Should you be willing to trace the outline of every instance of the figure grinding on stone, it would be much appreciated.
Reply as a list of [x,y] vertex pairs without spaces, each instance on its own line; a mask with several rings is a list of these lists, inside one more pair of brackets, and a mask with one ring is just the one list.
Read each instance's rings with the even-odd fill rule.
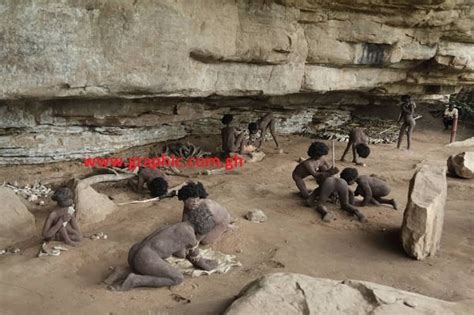
[[360,222],[366,222],[367,220],[362,212],[353,206],[354,200],[354,195],[347,185],[352,185],[358,177],[358,171],[354,168],[346,168],[340,173],[340,178],[332,177],[326,178],[319,188],[312,193],[310,197],[310,204],[316,204],[316,209],[322,216],[323,221],[328,222],[334,219],[334,214],[327,209],[326,204],[332,194],[337,195],[342,209],[357,217]]
[[244,149],[242,144],[245,137],[245,133],[230,125],[233,120],[233,115],[229,114],[225,114],[221,120],[225,127],[221,129],[222,144],[222,148],[226,157],[231,153],[238,153],[243,154]]
[[309,176],[313,176],[318,184],[321,184],[325,178],[333,175],[338,173],[340,171],[335,167],[330,169],[329,163],[325,161],[324,156],[328,154],[329,150],[326,144],[317,141],[317,142],[312,143],[308,149],[307,153],[310,158],[298,164],[292,173],[292,177],[303,198],[309,198],[310,194],[305,184],[304,179]]
[[82,237],[75,215],[75,211],[73,203],[74,196],[72,190],[66,187],[62,187],[57,189],[52,197],[52,200],[56,201],[59,206],[50,213],[43,226],[42,235],[45,241],[49,241],[53,240],[62,241],[69,245],[74,246],[80,243]]
[[397,211],[397,205],[394,199],[387,199],[382,197],[388,196],[390,192],[390,186],[386,182],[379,178],[374,175],[369,176],[363,175],[357,177],[355,181],[357,183],[357,187],[354,193],[356,197],[357,196],[362,196],[364,200],[360,201],[355,201],[352,205],[359,206],[368,206],[369,204],[373,204],[379,206],[382,204],[388,204],[392,206]]
[[[129,180],[129,185],[137,192],[141,195],[144,184],[146,183],[152,197],[162,197],[167,195],[168,191],[168,181],[165,175],[161,171],[157,169],[147,168],[141,167],[138,172],[138,178],[133,178]],[[175,195],[176,192],[172,191],[171,196]]]
[[398,138],[397,149],[400,149],[400,147],[403,137],[406,131],[407,137],[407,150],[410,150],[413,130],[416,124],[414,117],[414,111],[416,107],[415,103],[409,95],[405,95],[400,99],[402,100],[401,107],[401,112],[398,121],[398,123],[403,120],[403,122],[400,128],[399,136]]
[[[201,244],[206,245],[215,243],[230,227],[232,219],[228,211],[223,206],[212,200],[207,198],[208,195],[202,183],[189,182],[178,191],[178,199],[184,202],[184,206],[182,220],[183,222],[188,220],[190,213],[201,207],[205,207],[211,214],[215,224],[213,228],[206,233],[200,235],[204,236],[200,240]],[[177,257],[182,257],[182,255]]]
[[345,162],[345,157],[348,152],[350,147],[352,146],[353,158],[352,162],[358,165],[363,166],[367,166],[363,163],[358,161],[357,156],[363,158],[367,158],[370,154],[370,149],[368,145],[369,143],[369,139],[362,128],[355,128],[350,131],[349,137],[349,141],[345,150],[341,158],[341,161]]
[[114,277],[115,283],[118,279],[119,284],[109,287],[113,290],[125,291],[137,287],[157,287],[172,286],[180,284],[184,279],[183,275],[180,271],[169,264],[165,259],[176,253],[184,252],[187,259],[197,268],[210,271],[218,266],[216,261],[200,258],[197,246],[201,237],[207,234],[214,228],[215,224],[213,217],[209,210],[203,205],[196,208],[187,215],[187,221],[178,223],[160,228],[141,241],[132,246],[129,252],[128,259],[128,263],[132,271],[131,273],[122,273]]

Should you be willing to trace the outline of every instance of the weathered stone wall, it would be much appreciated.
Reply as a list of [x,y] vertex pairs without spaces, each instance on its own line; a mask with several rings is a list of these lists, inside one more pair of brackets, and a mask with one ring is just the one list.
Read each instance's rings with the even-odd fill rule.
[[461,85],[474,85],[474,9],[469,0],[432,0],[414,1],[342,0],[236,0],[115,0],[5,0],[0,5],[0,164],[51,162],[105,154],[130,147],[179,138],[198,132],[217,133],[222,112],[235,112],[240,123],[247,123],[269,108],[276,108],[281,133],[300,132],[323,107],[377,103],[377,97],[405,94],[444,94],[456,92]]
[[157,1],[135,0],[41,0],[7,0],[0,3],[0,77],[0,99],[82,97],[117,97],[243,95],[283,95],[302,92],[321,92],[339,90],[373,90],[398,94],[407,91],[442,93],[445,87],[474,84],[474,9],[470,0],[383,1],[379,0],[258,0],[252,1],[236,0],[163,0]]
[[[207,135],[220,133],[222,127],[221,120],[223,113],[232,113],[235,117],[235,123],[243,128],[250,122],[255,121],[271,108],[277,120],[278,133],[287,134],[303,132],[315,117],[321,117],[320,126],[339,124],[350,119],[350,113],[345,104],[357,102],[367,103],[355,95],[333,97],[330,108],[321,107],[318,101],[328,102],[320,97],[296,95],[287,97],[267,98],[263,100],[241,98],[212,101],[208,99],[188,99],[182,100],[169,98],[86,100],[20,101],[11,102],[0,106],[0,165],[43,163],[70,160],[86,157],[102,156],[114,152],[132,147],[170,140],[180,139],[189,135],[202,134]],[[339,104],[341,109],[334,108]],[[326,119],[329,115],[332,119]]]

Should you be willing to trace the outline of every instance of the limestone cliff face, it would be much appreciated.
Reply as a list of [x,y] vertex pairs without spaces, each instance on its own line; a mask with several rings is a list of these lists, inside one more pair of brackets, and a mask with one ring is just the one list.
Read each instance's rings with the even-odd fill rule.
[[[372,103],[378,96],[406,94],[451,94],[464,85],[474,85],[474,8],[471,0],[334,0],[113,0],[5,0],[0,5],[0,164],[51,162],[105,154],[133,146],[179,138],[198,132],[218,133],[220,115],[230,110],[241,115],[239,121],[245,123],[262,113],[253,113],[251,109],[264,106],[279,108],[279,130],[284,133],[301,131],[321,105]],[[363,100],[360,93],[370,97]]]
[[114,97],[244,95],[282,95],[303,92],[322,92],[336,90],[375,90],[379,93],[429,92],[442,93],[445,87],[474,84],[474,8],[471,0],[390,0],[251,0],[163,0],[157,1],[135,0],[61,0],[23,1],[7,0],[0,3],[0,53],[0,99],[78,97]]

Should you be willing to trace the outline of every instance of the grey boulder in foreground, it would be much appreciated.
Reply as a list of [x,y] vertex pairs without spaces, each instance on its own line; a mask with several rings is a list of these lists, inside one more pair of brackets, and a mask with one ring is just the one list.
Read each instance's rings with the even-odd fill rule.
[[342,314],[423,314],[438,314],[442,315],[457,314],[469,314],[474,304],[473,300],[458,302],[449,302],[369,282],[353,280],[338,281],[290,273],[275,273],[263,277],[251,283],[244,288],[239,296],[225,312],[226,315],[285,314],[329,314],[333,315]]

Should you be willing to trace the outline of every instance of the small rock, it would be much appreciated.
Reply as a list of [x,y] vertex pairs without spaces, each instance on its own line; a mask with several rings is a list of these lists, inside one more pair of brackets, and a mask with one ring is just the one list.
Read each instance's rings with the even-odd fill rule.
[[262,210],[258,209],[254,209],[254,210],[249,211],[245,216],[246,219],[252,222],[257,223],[262,223],[266,221],[267,219],[267,217]]

